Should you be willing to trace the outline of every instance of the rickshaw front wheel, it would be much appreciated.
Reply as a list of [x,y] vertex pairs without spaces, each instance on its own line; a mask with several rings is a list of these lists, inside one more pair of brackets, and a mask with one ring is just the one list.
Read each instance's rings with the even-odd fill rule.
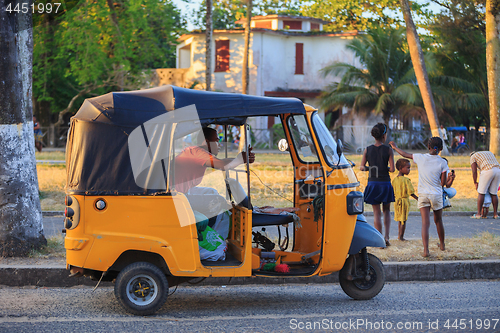
[[369,268],[367,273],[366,266],[366,262],[363,258],[363,253],[349,256],[339,274],[339,278],[340,286],[347,295],[356,300],[366,300],[375,297],[382,289],[385,283],[385,272],[382,262],[375,256],[371,254],[367,254]]
[[116,280],[114,289],[115,295],[122,307],[128,312],[137,315],[150,315],[155,313],[166,301],[168,293],[168,282],[164,273],[159,268],[152,264],[147,262],[138,262],[129,265],[120,272]]

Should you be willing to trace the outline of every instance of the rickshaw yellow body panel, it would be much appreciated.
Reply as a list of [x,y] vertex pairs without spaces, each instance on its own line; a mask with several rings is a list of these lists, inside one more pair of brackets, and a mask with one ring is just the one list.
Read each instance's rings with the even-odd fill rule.
[[[203,266],[200,260],[196,227],[194,214],[186,198],[183,194],[178,193],[173,196],[75,196],[82,206],[81,219],[86,223],[81,223],[75,228],[67,231],[65,243],[68,265],[99,271],[107,271],[124,252],[132,250],[158,254],[165,260],[171,274],[175,276],[195,277],[224,276],[250,276],[252,262],[251,242],[244,242],[239,240],[251,239],[251,213],[248,209],[234,208],[235,222],[239,234],[233,233],[237,240],[229,240],[241,257],[243,264],[237,267]],[[105,200],[106,208],[100,212],[95,206],[96,200]]]
[[[315,273],[319,275],[326,275],[339,270],[343,267],[351,244],[356,222],[356,215],[347,215],[347,195],[352,191],[356,191],[359,183],[355,174],[351,167],[336,169],[332,169],[328,164],[322,154],[318,154],[319,163],[302,163],[294,149],[290,149],[291,155],[295,169],[295,180],[300,179],[300,175],[305,175],[311,172],[315,172],[325,176],[325,192],[324,201],[325,209],[322,216],[318,222],[314,222],[313,213],[303,209],[299,212],[303,228],[295,228],[295,246],[294,250],[307,253],[321,250],[321,258],[318,268]],[[310,205],[311,200],[300,197],[297,187],[295,193],[295,202],[297,206],[302,208],[306,205]],[[306,116],[310,127],[315,109],[308,107]],[[288,142],[292,142],[291,134],[285,125],[285,131]],[[317,137],[312,135],[316,147],[321,147]],[[327,172],[331,172],[327,178]]]

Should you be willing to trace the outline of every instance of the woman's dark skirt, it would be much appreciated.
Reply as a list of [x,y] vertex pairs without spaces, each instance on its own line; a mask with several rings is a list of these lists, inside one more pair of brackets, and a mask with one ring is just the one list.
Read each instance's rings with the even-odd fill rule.
[[369,181],[364,191],[364,201],[368,204],[375,205],[394,202],[395,200],[394,191],[392,185],[390,181],[385,181],[377,182],[379,181],[371,182]]

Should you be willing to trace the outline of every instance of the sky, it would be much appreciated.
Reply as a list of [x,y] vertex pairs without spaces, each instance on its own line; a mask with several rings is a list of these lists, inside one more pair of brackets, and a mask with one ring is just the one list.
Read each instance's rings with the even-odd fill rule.
[[181,9],[181,13],[186,17],[188,22],[187,29],[190,31],[194,29],[194,26],[192,20],[193,14],[199,7],[202,1],[203,0],[189,0],[189,2],[188,2],[181,0],[173,0],[173,2],[177,7]]
[[[194,29],[192,17],[195,15],[193,13],[198,9],[202,1],[203,0],[189,0],[185,1],[181,0],[173,0],[173,2],[177,7],[181,9],[181,13],[186,17],[188,22],[187,29],[190,31]],[[439,12],[441,8],[437,5],[428,0],[417,0],[418,3],[430,3],[429,8],[434,11]]]

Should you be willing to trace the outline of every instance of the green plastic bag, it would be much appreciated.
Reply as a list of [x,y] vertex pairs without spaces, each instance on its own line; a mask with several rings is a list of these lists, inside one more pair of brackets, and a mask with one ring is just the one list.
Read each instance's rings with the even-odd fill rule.
[[202,241],[199,241],[199,246],[209,251],[215,251],[221,244],[225,243],[224,239],[217,232],[211,228],[207,226],[205,230],[201,232],[203,239]]

